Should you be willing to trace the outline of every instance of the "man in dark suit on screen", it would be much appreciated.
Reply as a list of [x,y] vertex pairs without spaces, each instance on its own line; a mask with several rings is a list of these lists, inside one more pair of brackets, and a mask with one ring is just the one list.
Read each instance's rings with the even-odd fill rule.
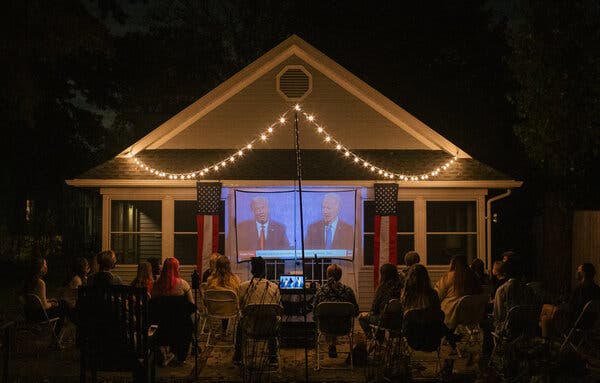
[[309,225],[305,241],[305,247],[308,249],[341,249],[352,250],[354,246],[354,229],[351,225],[341,220],[338,216],[341,206],[341,201],[339,196],[334,193],[327,193],[322,200],[322,219]]
[[270,220],[269,213],[270,215],[268,200],[263,197],[256,197],[252,199],[250,206],[255,219],[243,221],[237,224],[237,236],[238,250],[281,250],[290,248],[286,232],[286,228],[284,224]]

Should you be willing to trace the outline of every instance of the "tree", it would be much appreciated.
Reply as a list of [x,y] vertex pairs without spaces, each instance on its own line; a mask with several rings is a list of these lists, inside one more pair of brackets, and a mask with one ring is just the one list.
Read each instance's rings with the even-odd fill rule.
[[511,50],[508,61],[517,88],[511,97],[520,118],[514,129],[517,136],[526,147],[531,158],[546,175],[560,183],[573,183],[581,187],[590,182],[585,178],[599,174],[596,169],[600,154],[600,3],[593,0],[580,0],[569,2],[541,2],[533,0],[516,0],[515,13],[507,25],[507,40]]

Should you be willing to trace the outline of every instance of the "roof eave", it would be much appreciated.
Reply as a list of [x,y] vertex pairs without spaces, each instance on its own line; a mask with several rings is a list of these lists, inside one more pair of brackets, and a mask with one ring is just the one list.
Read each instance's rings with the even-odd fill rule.
[[[88,188],[109,187],[154,187],[185,188],[195,187],[198,180],[174,180],[152,179],[139,180],[123,179],[71,179],[65,181],[68,185],[76,187]],[[417,181],[401,182],[400,185],[405,188],[474,188],[497,189],[510,189],[522,187],[523,181],[513,180],[473,180],[451,181],[430,181]],[[204,181],[221,181],[224,187],[242,187],[255,186],[259,187],[274,186],[294,186],[294,180],[201,180]],[[375,182],[390,182],[385,180],[303,180],[303,185],[308,186],[343,186],[372,187]]]

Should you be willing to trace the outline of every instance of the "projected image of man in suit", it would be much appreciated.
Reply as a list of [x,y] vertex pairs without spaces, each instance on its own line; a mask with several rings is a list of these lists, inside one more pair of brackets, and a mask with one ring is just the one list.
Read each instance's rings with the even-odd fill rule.
[[309,249],[341,249],[352,250],[354,243],[354,231],[353,226],[343,221],[339,218],[339,214],[341,206],[341,201],[339,195],[335,193],[328,193],[323,198],[321,207],[322,219],[309,225],[305,241],[305,247]]
[[264,197],[254,197],[250,203],[250,207],[254,216],[254,220],[248,220],[238,223],[237,228],[237,232],[238,250],[281,250],[290,248],[285,225],[270,219],[269,201]]

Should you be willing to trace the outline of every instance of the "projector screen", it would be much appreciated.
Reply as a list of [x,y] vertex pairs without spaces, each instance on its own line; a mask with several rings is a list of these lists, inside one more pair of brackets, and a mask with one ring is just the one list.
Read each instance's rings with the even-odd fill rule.
[[304,229],[301,234],[300,222],[299,193],[294,191],[276,191],[264,192],[235,190],[235,230],[238,262],[248,261],[251,257],[258,256],[268,259],[296,259],[302,257],[301,238],[304,238],[305,257],[330,258],[352,260],[354,251],[356,219],[355,208],[356,190],[316,191],[302,191]]

